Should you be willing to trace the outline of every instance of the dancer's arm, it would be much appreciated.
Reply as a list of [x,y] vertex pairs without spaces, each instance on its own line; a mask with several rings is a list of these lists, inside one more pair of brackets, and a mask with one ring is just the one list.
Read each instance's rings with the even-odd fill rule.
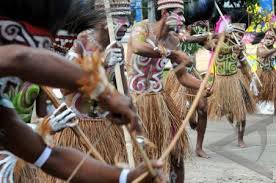
[[[76,91],[79,90],[80,86],[78,82],[82,78],[88,74],[79,67],[78,65],[70,63],[64,59],[65,58],[47,50],[31,48],[23,46],[15,45],[8,46],[0,46],[0,77],[12,76],[16,76],[26,81],[39,84],[44,85]],[[133,111],[131,102],[128,97],[121,96],[119,93],[114,90],[113,92],[109,93],[104,92],[103,94],[99,95],[98,99],[101,106],[109,111],[114,114],[121,119],[125,123],[131,123],[134,129],[134,126],[138,128],[138,125],[136,113]]]
[[[44,150],[46,146],[41,137],[38,135],[30,128],[20,120],[13,109],[8,108],[0,106],[0,112],[1,120],[0,124],[1,132],[1,141],[0,141],[5,148],[7,150],[19,157],[30,163],[34,163],[40,156]],[[65,180],[68,179],[71,174],[78,164],[83,158],[84,154],[72,149],[66,148],[54,147],[49,158],[46,162],[42,167],[45,172],[57,177]],[[77,173],[72,182],[79,183],[89,183],[98,182],[109,183],[118,182],[119,176],[122,171],[118,168],[101,163],[90,158],[88,158],[85,162],[81,168]],[[128,178],[128,182],[130,182],[141,174],[147,171],[146,170],[145,166],[141,166],[130,172]],[[162,164],[154,162],[153,165],[156,168],[161,168]]]
[[271,55],[276,52],[276,48],[271,49],[269,50],[262,46],[260,47],[258,47],[257,52],[258,57],[265,58]]
[[43,49],[35,49],[23,46],[15,45],[8,46],[1,46],[0,49],[0,77],[11,76],[16,76],[24,80],[43,85],[46,85],[59,88],[64,88],[75,91],[79,89],[80,85],[76,82],[78,81],[87,74],[82,70],[79,66],[68,63],[65,58],[54,53]]
[[197,79],[197,78],[192,75],[188,73],[186,67],[181,69],[175,73],[177,77],[179,82],[184,86],[192,89],[196,89],[196,90],[200,88],[201,82],[201,81]]
[[[147,34],[149,34],[146,28],[142,26],[135,26],[131,34],[130,40],[131,46],[132,47],[128,49],[132,49],[133,53],[137,54],[138,55],[150,58],[160,58],[165,57],[158,50],[154,50],[154,47],[160,46],[158,45],[152,45],[149,43],[148,42],[147,38]],[[169,56],[168,54],[167,58],[175,61],[179,63],[179,64],[183,62],[183,61],[188,62],[184,64],[186,65],[187,64],[192,64],[192,63],[189,58],[186,54],[180,51],[176,50],[171,50]]]
[[192,35],[193,36],[189,35],[187,37],[186,35],[183,39],[183,41],[190,43],[198,43],[202,45],[204,45],[208,39],[209,35],[196,35],[198,36]]

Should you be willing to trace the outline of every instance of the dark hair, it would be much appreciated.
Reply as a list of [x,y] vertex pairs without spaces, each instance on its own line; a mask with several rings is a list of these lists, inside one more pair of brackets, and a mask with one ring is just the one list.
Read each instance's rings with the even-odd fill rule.
[[94,28],[97,23],[102,21],[105,20],[105,13],[101,11],[95,9],[95,0],[89,0],[84,1],[75,1],[73,2],[69,12],[65,20],[65,24],[63,28],[71,33],[76,34],[88,29]]
[[51,31],[56,29],[60,26],[69,10],[72,0],[0,0],[0,16],[8,17],[12,19],[17,20],[25,21],[35,26],[41,27]]
[[185,2],[184,7],[184,16],[186,20],[186,22],[185,22],[187,25],[192,24],[197,21],[199,21],[203,19],[206,20],[210,19],[212,15],[215,11],[214,11],[215,9],[214,0],[193,0],[190,2]]

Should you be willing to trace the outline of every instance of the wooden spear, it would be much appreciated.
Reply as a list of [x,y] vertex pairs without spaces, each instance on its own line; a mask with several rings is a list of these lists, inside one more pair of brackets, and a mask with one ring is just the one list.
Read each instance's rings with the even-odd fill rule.
[[[169,156],[174,147],[179,139],[183,133],[187,124],[195,111],[199,101],[202,95],[206,85],[208,81],[208,79],[211,73],[211,69],[214,62],[217,58],[220,50],[223,44],[225,37],[226,36],[222,35],[219,40],[217,47],[214,54],[212,58],[211,57],[210,67],[203,80],[195,98],[189,111],[188,112],[186,117],[183,122],[178,131],[171,142],[168,147],[163,153],[159,160],[162,161],[168,156]],[[138,183],[142,181],[148,174],[149,173],[145,173],[143,174],[131,183]]]
[[[97,159],[103,162],[105,162],[104,158],[101,155],[95,148],[85,134],[79,126],[80,125],[74,126],[76,127],[71,128],[76,136],[77,136],[80,141],[84,145],[87,150],[87,151],[91,150],[91,154]],[[47,87],[43,86],[42,85],[42,89],[48,96],[55,108],[58,108],[60,106],[60,102],[55,96],[51,89]]]
[[[130,135],[126,127],[127,126],[122,126],[123,130],[126,144],[127,153],[129,165],[133,168],[135,167],[135,163],[133,155],[133,147]],[[104,0],[105,9],[108,28],[110,40],[110,44],[111,43],[116,40],[115,37],[113,25],[113,21],[111,15],[110,9],[111,9],[109,0]],[[122,94],[125,94],[123,82],[122,81],[122,77],[121,68],[119,64],[116,64],[115,67],[115,71],[116,83],[118,91]]]

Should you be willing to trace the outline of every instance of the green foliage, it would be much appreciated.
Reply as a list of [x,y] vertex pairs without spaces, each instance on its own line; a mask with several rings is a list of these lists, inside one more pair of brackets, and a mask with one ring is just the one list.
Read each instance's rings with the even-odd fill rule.
[[258,2],[257,3],[248,5],[247,10],[248,13],[251,18],[251,23],[249,27],[247,28],[247,32],[266,32],[272,26],[274,26],[272,22],[272,17],[273,17],[271,13],[266,11],[262,10]]

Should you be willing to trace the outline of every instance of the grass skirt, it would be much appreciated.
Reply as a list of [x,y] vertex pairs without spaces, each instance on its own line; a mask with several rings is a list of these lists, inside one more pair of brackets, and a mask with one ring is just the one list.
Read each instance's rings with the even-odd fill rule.
[[246,84],[244,84],[244,78],[239,71],[238,73],[230,76],[220,76],[216,75],[213,87],[213,94],[209,97],[208,102],[208,118],[216,120],[221,118],[224,116],[232,116],[233,121],[240,122],[246,119],[246,114],[255,112],[255,103],[253,98]]
[[258,101],[266,101],[266,102],[270,101],[276,103],[276,71],[275,69],[270,71],[264,70],[260,68],[259,68],[257,72],[258,75],[263,85],[263,87],[258,87],[260,93],[259,94],[257,98]]
[[[146,147],[147,155],[152,159],[158,159],[169,144],[172,138],[179,128],[181,121],[179,117],[179,112],[170,96],[164,92],[159,93],[132,94],[133,99],[135,105],[142,120],[145,130],[146,136],[149,140],[155,144],[155,148],[150,147]],[[176,159],[177,157],[179,162],[183,161],[183,157],[187,157],[189,150],[189,143],[188,136],[186,132],[184,132],[177,144],[173,154]],[[165,166],[164,170],[167,174],[169,171],[169,158],[164,162]]]
[[187,93],[187,89],[183,86],[181,85],[176,76],[174,71],[172,69],[169,73],[167,78],[165,82],[165,92],[170,95],[174,102],[176,106],[180,113],[180,118],[183,120],[185,117],[188,111],[188,98],[186,94]]
[[[127,162],[127,155],[124,137],[123,131],[120,126],[112,125],[111,129],[102,137],[95,147],[99,152],[108,164],[115,164],[121,162]],[[80,128],[84,131],[85,135],[89,138],[91,143],[94,144],[99,138],[107,127],[109,126],[110,122],[106,119],[80,119],[79,124]],[[86,153],[86,149],[79,140],[77,136],[75,135],[71,129],[66,129],[61,132],[55,135],[54,138],[55,145],[74,148]],[[54,183],[65,182],[49,176],[41,176],[41,182],[50,183]]]
[[[184,120],[191,105],[194,99],[196,94],[197,94],[197,90],[186,88],[185,87],[181,85],[176,76],[174,71],[172,69],[169,73],[165,83],[165,92],[169,94],[172,98],[178,110],[179,108],[180,112],[180,117],[183,121]],[[191,118],[189,122],[192,129],[194,129],[197,127],[198,117],[197,111],[195,111]]]
[[22,160],[18,160],[17,164],[15,168],[14,175],[14,183],[31,183],[29,182],[36,183],[43,183],[41,182],[40,182],[37,175],[39,175],[43,171],[33,165],[26,163]]

